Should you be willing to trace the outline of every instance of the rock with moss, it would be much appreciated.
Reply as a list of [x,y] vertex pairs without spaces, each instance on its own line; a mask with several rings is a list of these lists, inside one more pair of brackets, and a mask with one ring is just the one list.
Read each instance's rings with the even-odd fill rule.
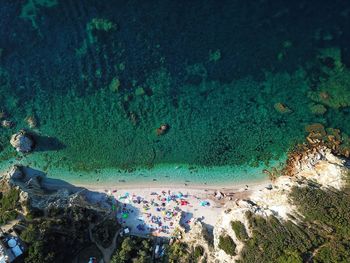
[[287,114],[292,112],[292,111],[289,107],[284,104],[280,102],[278,102],[274,104],[274,107],[276,111],[282,114]]
[[320,104],[315,104],[313,103],[309,105],[309,108],[311,112],[312,113],[316,115],[322,115],[326,113],[327,112],[327,108],[324,105]]

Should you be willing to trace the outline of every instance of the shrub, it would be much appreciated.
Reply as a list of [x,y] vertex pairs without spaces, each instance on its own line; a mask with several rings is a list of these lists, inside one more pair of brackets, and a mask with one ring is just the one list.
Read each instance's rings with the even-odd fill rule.
[[0,224],[4,224],[8,222],[9,221],[16,219],[17,215],[16,209],[18,206],[19,194],[19,190],[15,189],[12,189],[7,192],[2,194],[0,198]]
[[233,256],[236,255],[235,248],[236,250],[236,245],[230,236],[227,235],[223,236],[223,235],[219,237],[219,243],[218,247],[223,250],[226,254]]
[[202,246],[196,246],[194,250],[194,258],[197,259],[199,259],[202,255],[203,257],[204,251],[204,250]]
[[116,251],[111,260],[111,263],[124,263],[129,262],[140,263],[151,262],[153,244],[151,240],[137,237],[126,237],[118,246]]
[[243,223],[239,221],[232,221],[231,224],[231,226],[233,230],[234,231],[236,236],[240,241],[244,241],[248,239],[249,237],[246,231],[245,227]]

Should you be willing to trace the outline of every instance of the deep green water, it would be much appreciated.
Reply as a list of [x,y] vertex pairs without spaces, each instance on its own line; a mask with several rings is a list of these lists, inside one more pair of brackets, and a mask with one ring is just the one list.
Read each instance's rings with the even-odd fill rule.
[[[344,133],[350,134],[349,114],[350,98],[349,50],[350,4],[345,1],[298,1],[283,4],[279,1],[176,1],[138,1],[26,0],[20,1],[0,0],[0,88],[1,108],[16,125],[9,129],[1,128],[1,159],[4,166],[12,157],[20,157],[9,145],[9,136],[23,127],[35,134],[37,146],[34,152],[21,160],[47,172],[61,170],[74,171],[74,175],[89,172],[90,179],[103,170],[132,173],[140,168],[146,169],[184,166],[188,171],[173,176],[172,180],[193,180],[190,169],[224,169],[229,172],[217,179],[222,182],[237,177],[255,178],[263,175],[254,170],[258,165],[260,170],[284,158],[287,151],[306,137],[305,126],[312,123],[320,123],[327,127],[339,128]],[[155,129],[166,123],[170,128],[166,134],[158,136]],[[37,121],[36,127],[30,128],[24,119],[32,115]],[[276,102],[286,106],[284,114],[276,110]],[[196,182],[209,179],[196,172]],[[321,92],[327,93],[327,100],[320,97]],[[114,175],[127,180],[127,175]]]

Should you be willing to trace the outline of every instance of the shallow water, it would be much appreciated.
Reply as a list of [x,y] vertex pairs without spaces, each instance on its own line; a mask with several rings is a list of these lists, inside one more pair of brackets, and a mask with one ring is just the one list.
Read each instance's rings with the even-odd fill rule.
[[[9,136],[23,127],[35,134],[37,145],[34,153],[21,161],[52,173],[61,169],[75,174],[86,173],[81,179],[96,180],[96,171],[113,170],[110,175],[121,180],[141,180],[140,169],[147,169],[159,176],[160,167],[187,167],[185,172],[173,174],[173,180],[184,180],[188,177],[199,182],[209,182],[263,177],[262,169],[270,167],[274,160],[283,160],[287,151],[306,137],[305,126],[312,123],[320,123],[327,127],[339,128],[344,133],[350,133],[349,114],[350,99],[346,98],[341,107],[316,99],[332,72],[346,69],[350,59],[348,47],[350,20],[350,5],[343,1],[296,1],[282,4],[278,1],[191,1],[126,1],[34,0],[18,1],[0,0],[0,83],[2,108],[16,125],[10,129],[1,128],[1,160],[5,164],[18,155],[8,144]],[[188,169],[225,169],[228,173],[210,171],[211,179],[201,173],[196,176]],[[164,135],[157,135],[156,131],[163,123],[170,126]],[[29,128],[25,120],[29,116],[36,118],[36,127]],[[315,105],[324,107],[327,112],[315,114],[312,110]],[[340,94],[350,94],[350,85],[342,85]],[[344,73],[340,82],[347,81],[349,74]],[[338,62],[342,63],[341,70],[334,66]],[[338,78],[330,84],[338,85]]]

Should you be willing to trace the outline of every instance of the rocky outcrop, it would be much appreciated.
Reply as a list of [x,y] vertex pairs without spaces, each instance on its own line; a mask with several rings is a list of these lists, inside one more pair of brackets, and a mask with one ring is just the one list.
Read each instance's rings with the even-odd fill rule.
[[[5,185],[9,191],[14,188],[19,189],[19,201],[22,207],[17,212],[27,217],[21,217],[20,222],[21,229],[31,226],[36,226],[30,228],[42,243],[42,248],[38,249],[38,253],[42,253],[41,259],[48,253],[52,254],[57,262],[64,262],[64,259],[68,258],[72,259],[77,256],[77,251],[81,251],[92,242],[98,244],[97,248],[101,250],[105,260],[104,262],[109,262],[112,255],[116,249],[119,225],[115,219],[115,215],[111,213],[112,209],[112,205],[110,197],[103,193],[93,192],[51,179],[47,178],[44,173],[27,167],[17,165],[10,168],[0,179],[0,187],[3,192]],[[105,243],[107,236],[111,244],[106,248],[100,245]],[[51,241],[57,239],[59,246],[52,246]],[[101,228],[100,231],[93,229],[91,230],[91,224]],[[35,241],[27,244],[29,249],[35,245]],[[106,220],[110,218],[111,224],[103,224]],[[94,233],[97,238],[92,238]],[[99,253],[94,251],[95,255]]]
[[[53,189],[49,189],[45,187],[46,178],[41,175],[28,173],[27,168],[19,165],[15,165],[7,171],[2,179],[12,187],[16,187],[20,189],[20,201],[22,204],[26,204],[26,207],[29,211],[34,210],[39,210],[45,213],[50,210],[55,209],[63,209],[73,207],[79,207],[94,210],[97,212],[108,213],[111,209],[106,196],[98,197],[94,196],[94,199],[90,196],[94,194],[85,189],[76,190],[78,189],[59,188],[58,190]],[[100,201],[91,201],[96,199]]]
[[15,180],[20,180],[24,178],[24,173],[23,175],[22,167],[18,165],[13,165],[15,166],[11,167],[9,171],[5,174],[5,178],[11,183]]
[[17,133],[13,134],[10,140],[10,144],[15,148],[17,152],[27,153],[32,151],[34,147],[34,141],[31,135],[26,132],[27,131],[21,130]]
[[206,226],[199,220],[195,219],[191,224],[191,228],[186,237],[185,241],[195,249],[198,246],[202,247],[204,251],[204,253],[203,258],[207,258],[207,262],[212,262],[214,259],[213,248],[212,241],[213,241]]

